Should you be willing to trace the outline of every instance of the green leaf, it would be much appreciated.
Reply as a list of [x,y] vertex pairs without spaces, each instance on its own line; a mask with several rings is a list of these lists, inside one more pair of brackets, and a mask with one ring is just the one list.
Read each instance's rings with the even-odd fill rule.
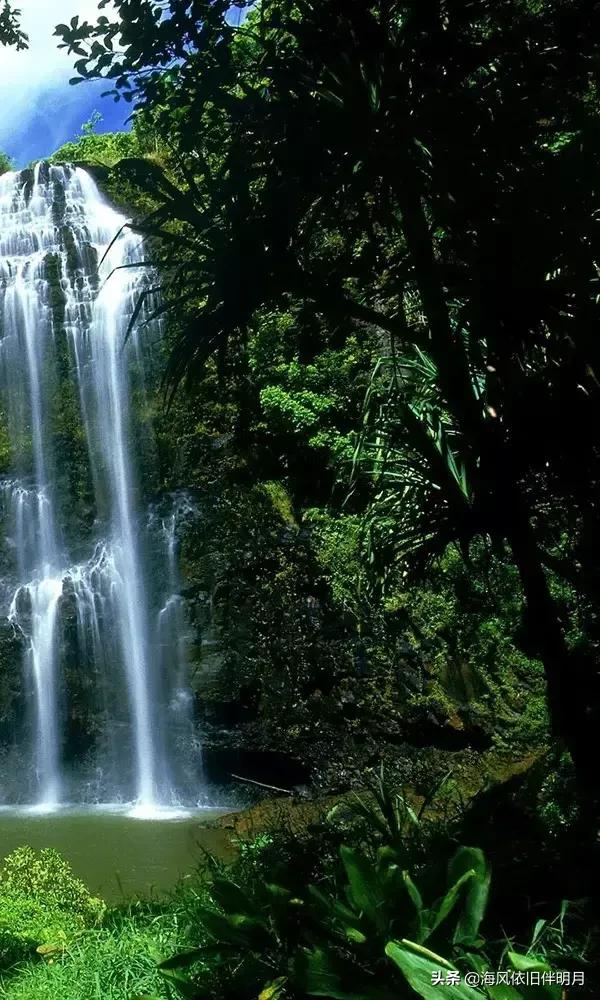
[[247,917],[243,914],[227,915],[221,914],[203,906],[198,911],[202,924],[212,937],[221,943],[240,944],[249,947],[260,947],[268,933],[266,926],[260,921]]
[[459,848],[449,864],[449,877],[454,880],[467,870],[471,870],[476,874],[468,888],[461,914],[457,923],[453,939],[455,943],[470,944],[477,940],[479,929],[486,911],[491,881],[491,871],[484,854],[479,848],[463,847]]
[[[485,990],[492,1000],[523,1000],[522,994],[512,986],[507,984],[486,985]],[[489,961],[485,959],[482,955],[471,952],[465,952],[461,957],[463,961],[469,964],[479,975],[483,976],[486,971],[489,971]]]
[[45,943],[40,945],[36,948],[36,952],[44,957],[46,956],[65,951],[65,944]]
[[212,882],[210,887],[210,891],[213,898],[227,913],[238,913],[245,914],[250,916],[256,914],[257,908],[255,903],[231,880],[224,878],[215,877]]
[[368,939],[361,931],[354,927],[349,926],[345,928],[345,932],[348,939],[358,944],[362,944],[366,943]]
[[430,958],[407,947],[401,942],[390,941],[386,946],[385,951],[388,956],[402,972],[415,992],[425,1000],[441,1000],[442,995],[445,1000],[482,1000],[485,994],[463,983],[456,985],[435,985],[433,975],[441,971],[441,966]]
[[343,845],[340,849],[340,854],[349,880],[352,900],[357,909],[362,912],[376,925],[381,926],[382,922],[381,906],[383,902],[381,888],[376,872],[365,856],[355,849]]
[[273,883],[269,883],[265,885],[265,889],[272,898],[281,902],[290,900],[293,894],[286,888]]
[[400,943],[403,947],[411,951],[420,956],[424,956],[429,960],[435,963],[436,967],[441,967],[452,971],[456,971],[454,965],[444,958],[430,949],[419,943],[406,939],[402,939]]
[[402,872],[402,880],[417,912],[420,913],[423,908],[423,899],[415,884],[408,873],[409,872]]
[[514,969],[521,972],[538,971],[551,971],[551,967],[542,959],[534,955],[525,955],[512,951],[508,951],[507,956],[511,964]]
[[[531,972],[550,972],[552,967],[537,955],[523,955],[513,951],[508,951],[507,956],[512,967],[517,971],[526,973]],[[561,985],[540,984],[538,985],[519,985],[519,993],[524,1000],[560,1000],[562,993]]]
[[398,863],[399,859],[397,850],[388,845],[378,848],[377,855],[377,860],[378,870],[385,875],[395,876],[399,866]]
[[243,914],[233,914],[228,917],[230,923],[233,928],[244,933],[248,937],[255,941],[258,940],[264,940],[268,933],[268,928],[264,921],[254,917],[250,917]]
[[562,986],[558,985],[541,984],[539,985],[527,985],[519,986],[520,995],[518,1000],[562,1000],[564,994]]
[[536,921],[533,933],[531,946],[534,947],[540,936],[543,932],[548,923],[547,919],[540,919]]
[[176,954],[159,963],[158,967],[161,971],[182,968],[186,968],[203,960],[206,956],[203,947],[188,951]]
[[515,988],[509,985],[500,984],[486,986],[486,989],[491,999],[492,1000],[523,1000],[523,995]]
[[[326,997],[332,1000],[396,1000],[395,996],[370,985],[362,970],[348,961],[341,963],[321,949],[315,948],[310,951],[306,951],[295,961],[295,986],[309,996]],[[352,982],[352,990],[346,989],[346,982]]]
[[375,806],[368,802],[363,801],[357,793],[353,793],[353,797],[351,802],[350,807],[355,814],[363,819],[372,827],[377,830],[385,837],[389,832],[385,822]]
[[203,1000],[211,995],[210,991],[199,986],[191,983],[183,977],[169,970],[165,970],[160,973],[166,981],[186,1000]]
[[286,977],[280,977],[266,984],[259,995],[258,1000],[278,1000],[282,995],[287,981]]
[[476,877],[474,870],[469,870],[464,873],[439,902],[429,913],[430,917],[429,926],[429,933],[438,928],[443,921],[447,918],[454,908],[460,897],[464,885]]
[[323,914],[332,919],[337,919],[344,923],[349,923],[357,927],[360,923],[360,919],[356,913],[342,902],[326,894],[316,886],[310,885],[308,888],[309,895],[316,901]]
[[420,942],[423,935],[423,901],[420,892],[407,871],[403,871],[402,876],[403,882],[416,912],[417,920],[417,936]]
[[489,869],[482,849],[465,846],[460,846],[451,859],[448,866],[448,877],[449,883],[454,883],[467,871],[472,870],[476,872],[479,877],[485,877]]

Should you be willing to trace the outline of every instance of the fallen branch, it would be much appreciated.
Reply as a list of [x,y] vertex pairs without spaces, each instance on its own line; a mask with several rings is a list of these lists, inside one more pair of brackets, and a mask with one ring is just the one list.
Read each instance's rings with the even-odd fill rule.
[[280,792],[289,795],[293,795],[292,791],[260,782],[255,780],[246,778],[230,773],[230,777],[235,780],[241,782],[264,788],[270,790]]

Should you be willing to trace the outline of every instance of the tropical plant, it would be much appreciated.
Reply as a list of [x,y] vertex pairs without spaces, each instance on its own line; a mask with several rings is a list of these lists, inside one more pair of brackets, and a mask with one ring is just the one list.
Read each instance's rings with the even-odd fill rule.
[[[293,872],[280,867],[278,882],[240,878],[214,862],[208,902],[203,901],[194,912],[204,938],[203,944],[164,961],[160,967],[168,985],[186,997],[286,998],[328,997],[340,1000],[381,1000],[418,995],[428,1000],[436,995],[436,983],[446,983],[444,995],[457,1000],[543,998],[557,1000],[561,990],[550,978],[540,993],[536,986],[507,987],[506,993],[485,984],[485,971],[501,968],[551,973],[552,944],[562,945],[561,958],[568,954],[562,914],[554,924],[538,921],[530,948],[521,954],[510,942],[487,941],[481,932],[490,890],[491,870],[481,850],[462,846],[451,855],[445,874],[422,850],[428,835],[422,819],[431,802],[428,797],[416,812],[403,794],[390,790],[380,776],[367,796],[356,796],[347,806],[364,825],[362,845],[342,844],[339,851],[340,866],[321,880],[298,891]],[[457,978],[473,969],[481,983],[475,988]],[[544,936],[550,946],[543,952]],[[260,850],[253,861],[260,865]]]
[[[547,569],[564,577],[584,601],[597,601],[600,590],[593,536],[599,488],[595,327],[597,322],[597,166],[600,152],[597,107],[598,10],[589,4],[516,0],[480,4],[391,0],[349,5],[338,0],[266,0],[237,28],[227,0],[194,3],[116,0],[116,18],[58,26],[57,33],[77,57],[78,79],[108,78],[116,93],[151,113],[173,152],[168,171],[136,158],[116,168],[151,193],[157,208],[133,225],[158,246],[166,308],[177,306],[180,333],[168,373],[173,383],[196,374],[207,355],[245,338],[255,312],[297,299],[342,336],[367,323],[389,342],[386,397],[378,384],[377,419],[364,454],[379,488],[377,511],[387,554],[417,567],[453,540],[467,549],[473,537],[490,538],[517,566],[525,601],[529,650],[543,662],[554,729],[566,740],[579,773],[595,796],[594,758],[600,697],[595,647],[568,649],[563,618],[552,595]],[[278,394],[278,407],[293,405]]]

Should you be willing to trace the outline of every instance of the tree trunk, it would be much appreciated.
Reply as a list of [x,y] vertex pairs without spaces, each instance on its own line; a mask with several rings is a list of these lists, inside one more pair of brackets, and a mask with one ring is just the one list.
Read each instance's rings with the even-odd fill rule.
[[563,739],[572,757],[585,798],[592,799],[597,806],[600,802],[600,787],[596,759],[598,749],[600,713],[600,675],[597,663],[590,658],[569,650],[556,604],[551,594],[538,545],[526,510],[516,488],[517,496],[510,509],[510,525],[507,531],[507,536],[521,581],[527,609],[527,629],[545,671],[552,728],[555,735]]
[[474,454],[486,459],[487,489],[482,490],[490,506],[486,523],[491,535],[505,538],[509,543],[520,577],[526,604],[528,631],[545,671],[552,728],[555,735],[563,739],[572,756],[584,797],[593,805],[594,814],[600,819],[600,786],[595,759],[600,733],[600,664],[568,649],[558,610],[550,592],[540,551],[531,524],[530,514],[521,489],[513,476],[511,458],[501,437],[490,434],[485,425],[482,408],[473,390],[468,359],[458,334],[453,330],[428,222],[421,199],[420,182],[408,156],[398,195],[401,207],[403,232],[412,262],[424,312],[428,321],[430,341],[428,348],[438,368],[439,387],[466,441]]

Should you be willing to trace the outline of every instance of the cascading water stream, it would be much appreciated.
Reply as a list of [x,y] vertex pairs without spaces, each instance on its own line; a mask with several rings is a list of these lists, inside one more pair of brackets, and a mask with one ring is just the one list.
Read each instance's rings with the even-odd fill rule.
[[[7,541],[13,553],[12,579],[4,582],[8,620],[23,638],[26,699],[32,725],[21,737],[29,752],[30,799],[47,808],[60,804],[65,795],[133,800],[140,811],[198,800],[197,761],[182,767],[182,749],[169,735],[171,706],[184,704],[190,722],[186,672],[185,619],[177,593],[178,577],[175,556],[176,513],[166,516],[172,533],[165,550],[163,525],[157,536],[155,519],[145,517],[141,478],[153,472],[138,465],[142,428],[131,396],[144,391],[143,351],[134,334],[125,344],[124,335],[146,278],[136,237],[126,230],[115,240],[126,221],[105,202],[92,178],[84,170],[39,164],[34,171],[0,177],[0,389],[11,453],[10,469],[3,486]],[[64,677],[71,668],[65,651],[72,618],[71,656],[90,704],[76,710],[89,721],[76,732],[87,748],[88,773],[74,785],[73,767],[64,767],[64,743],[74,713],[64,706],[73,696]],[[76,470],[87,486],[75,491],[73,469],[57,444],[57,401],[72,391],[88,459]],[[157,593],[152,579],[159,572],[172,594]],[[73,530],[75,514],[85,527]],[[79,561],[87,546],[90,557]],[[185,788],[176,777],[185,774]]]
[[[135,298],[140,290],[131,270],[123,266],[137,261],[137,239],[123,235],[106,254],[100,279],[106,279],[94,301],[89,339],[92,379],[82,383],[82,394],[92,393],[91,405],[86,405],[86,428],[90,450],[97,450],[106,470],[111,516],[111,536],[115,573],[113,586],[120,590],[118,622],[124,661],[127,669],[134,726],[137,785],[136,798],[140,807],[151,807],[157,800],[159,792],[155,749],[159,720],[152,717],[151,705],[155,685],[148,647],[148,626],[144,587],[141,578],[139,547],[134,519],[133,488],[130,457],[126,439],[128,427],[128,400],[122,354],[125,325],[135,306]],[[123,222],[97,197],[97,189],[86,174],[79,179],[88,204],[91,243],[101,247],[109,243]],[[88,419],[91,409],[96,412],[96,426]],[[75,337],[81,336],[81,327],[75,327]]]

